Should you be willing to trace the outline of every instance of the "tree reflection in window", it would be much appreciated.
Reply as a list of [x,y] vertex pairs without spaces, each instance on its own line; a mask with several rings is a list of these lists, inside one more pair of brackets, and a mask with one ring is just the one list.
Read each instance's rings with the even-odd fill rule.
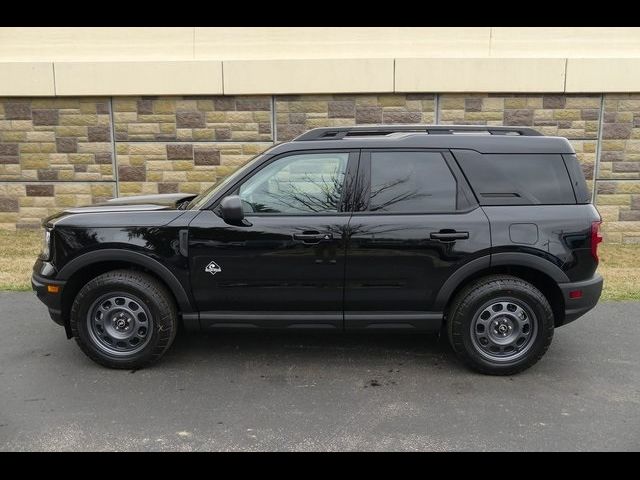
[[[368,210],[374,212],[455,212],[457,187],[456,180],[439,152],[386,151],[371,153],[371,178],[368,186],[361,182],[348,188],[344,200],[357,211]],[[259,213],[303,214],[338,213],[343,192],[348,153],[317,153],[292,155],[279,159],[262,169],[241,186],[239,194],[243,202],[245,214]]]
[[415,188],[410,191],[404,191],[410,179],[410,175],[405,177],[398,178],[384,184],[372,185],[370,197],[370,211],[387,211],[392,208],[394,204],[431,196],[429,193],[419,193]]
[[273,213],[294,214],[337,213],[343,189],[348,153],[324,153],[320,154],[294,155],[277,160],[257,173],[240,187],[240,194],[246,213]]
[[369,211],[408,213],[441,212],[451,212],[456,210],[457,185],[456,180],[441,154],[437,152],[415,151],[383,151],[371,153],[371,189],[369,207]]

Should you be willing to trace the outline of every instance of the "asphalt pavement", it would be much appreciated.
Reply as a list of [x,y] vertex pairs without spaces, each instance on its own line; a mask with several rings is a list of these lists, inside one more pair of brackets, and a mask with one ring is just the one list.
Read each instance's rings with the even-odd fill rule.
[[583,318],[557,330],[551,348],[537,366],[513,377],[490,377],[473,373],[459,363],[443,337],[403,334],[365,334],[245,332],[204,335],[180,334],[160,364],[138,371],[115,371],[98,366],[85,357],[73,340],[67,340],[61,327],[55,325],[32,293],[4,293],[0,293],[0,451],[169,450],[265,450],[269,451],[422,450],[540,451],[640,450],[640,303],[622,302],[603,303]]

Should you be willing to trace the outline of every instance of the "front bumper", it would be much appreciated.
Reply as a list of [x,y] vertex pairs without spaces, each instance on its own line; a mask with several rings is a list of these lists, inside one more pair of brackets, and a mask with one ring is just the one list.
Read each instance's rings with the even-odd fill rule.
[[[596,273],[592,278],[581,282],[563,283],[559,284],[563,296],[565,307],[565,311],[564,322],[555,325],[558,326],[565,325],[577,319],[595,307],[600,297],[603,286],[603,277]],[[578,290],[582,292],[581,298],[571,298],[569,293]]]
[[[37,298],[45,304],[53,321],[60,325],[67,327],[66,323],[62,315],[62,294],[66,282],[54,280],[41,276],[34,272],[31,279],[32,288],[36,294]],[[59,287],[59,291],[56,293],[49,293],[47,287],[50,285],[54,285]]]

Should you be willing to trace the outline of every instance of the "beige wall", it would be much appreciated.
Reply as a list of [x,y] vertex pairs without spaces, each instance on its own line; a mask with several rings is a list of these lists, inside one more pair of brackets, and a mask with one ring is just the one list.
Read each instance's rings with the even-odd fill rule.
[[640,84],[636,79],[640,63],[640,28],[507,27],[410,27],[221,27],[131,28],[127,27],[55,28],[2,27],[0,31],[0,96],[172,94],[370,92],[372,88],[380,92],[424,91],[533,92],[639,92]]
[[350,58],[495,57],[509,58],[528,57],[552,58],[615,57],[640,57],[640,28],[532,27],[266,27],[161,27],[48,27],[1,27],[0,32],[0,61],[89,61],[164,60],[238,60],[263,59]]

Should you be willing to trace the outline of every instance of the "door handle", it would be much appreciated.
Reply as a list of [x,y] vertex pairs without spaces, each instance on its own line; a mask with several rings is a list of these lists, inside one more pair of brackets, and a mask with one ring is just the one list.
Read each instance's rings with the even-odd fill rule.
[[452,242],[456,240],[469,239],[469,232],[445,231],[441,231],[439,232],[435,232],[430,234],[430,238],[433,240],[438,240],[444,242]]
[[329,233],[322,233],[315,231],[304,231],[306,232],[293,234],[293,239],[303,241],[304,243],[313,244],[319,243],[320,241],[333,239],[333,234]]

